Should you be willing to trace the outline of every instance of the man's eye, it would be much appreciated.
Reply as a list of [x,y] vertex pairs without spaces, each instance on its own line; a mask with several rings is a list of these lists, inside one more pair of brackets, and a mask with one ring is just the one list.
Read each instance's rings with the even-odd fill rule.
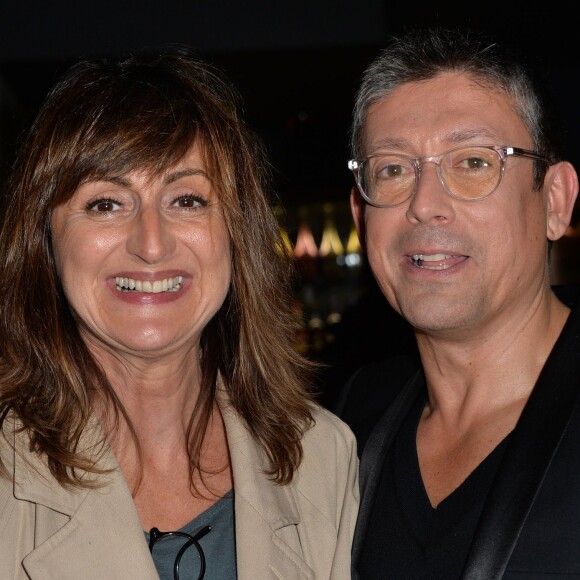
[[465,159],[459,164],[461,168],[468,169],[481,169],[491,166],[488,160],[478,157],[470,157]]
[[382,164],[380,171],[379,171],[377,175],[377,179],[381,180],[388,179],[393,179],[405,176],[409,170],[403,165],[395,163]]
[[97,213],[102,213],[115,211],[120,208],[120,204],[112,199],[100,199],[90,202],[87,206],[87,210]]

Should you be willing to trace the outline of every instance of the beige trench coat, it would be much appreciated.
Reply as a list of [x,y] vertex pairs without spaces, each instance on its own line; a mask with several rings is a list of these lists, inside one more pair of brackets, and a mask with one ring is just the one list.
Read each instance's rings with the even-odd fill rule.
[[[348,580],[350,576],[351,546],[359,500],[356,443],[350,430],[337,417],[322,409],[314,412],[316,424],[304,437],[304,460],[292,484],[283,487],[272,484],[261,470],[266,461],[235,412],[222,405],[232,463],[234,483],[238,580],[287,580],[310,579]],[[97,490],[67,490],[57,484],[41,461],[27,450],[27,441],[20,435],[15,442],[16,453],[0,436],[0,452],[13,476],[12,480],[0,479],[0,578],[4,580],[154,580],[158,578],[130,492],[112,453],[108,453],[104,463],[116,470],[107,477],[107,486]]]

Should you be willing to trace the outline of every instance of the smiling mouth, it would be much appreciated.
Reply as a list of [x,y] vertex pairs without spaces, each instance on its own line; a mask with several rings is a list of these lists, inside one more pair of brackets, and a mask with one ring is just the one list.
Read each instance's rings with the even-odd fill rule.
[[411,256],[413,265],[422,269],[435,270],[445,270],[453,265],[445,262],[445,260],[453,258],[453,256],[444,254],[422,255],[424,254],[415,254]]
[[150,280],[138,280],[126,277],[115,277],[117,291],[124,292],[160,293],[165,292],[176,292],[180,290],[183,280],[183,276],[175,276],[177,277],[166,278],[162,280],[148,281]]

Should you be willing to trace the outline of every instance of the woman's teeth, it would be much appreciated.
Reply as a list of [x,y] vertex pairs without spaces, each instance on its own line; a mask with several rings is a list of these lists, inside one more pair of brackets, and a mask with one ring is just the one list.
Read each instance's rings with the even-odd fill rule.
[[148,281],[149,280],[144,281],[126,277],[116,277],[116,290],[124,292],[139,292],[150,293],[175,292],[181,289],[181,285],[183,280],[183,276],[175,276],[177,277],[166,278],[162,280]]

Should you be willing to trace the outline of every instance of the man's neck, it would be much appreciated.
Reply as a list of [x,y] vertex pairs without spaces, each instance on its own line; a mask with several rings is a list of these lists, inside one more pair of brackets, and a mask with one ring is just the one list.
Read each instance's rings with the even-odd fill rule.
[[528,320],[516,321],[502,333],[468,341],[439,340],[433,336],[417,337],[426,376],[428,399],[420,420],[417,433],[417,450],[422,477],[432,505],[436,506],[462,483],[469,475],[514,428],[542,369],[567,319],[570,310],[554,298],[545,309],[539,309]]

